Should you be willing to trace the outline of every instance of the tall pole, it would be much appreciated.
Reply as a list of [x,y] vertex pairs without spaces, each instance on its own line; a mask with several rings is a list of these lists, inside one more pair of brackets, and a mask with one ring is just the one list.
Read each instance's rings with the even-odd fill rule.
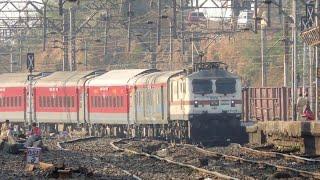
[[128,45],[127,49],[128,47],[128,52],[132,51],[131,50],[131,3],[129,0],[128,9],[128,31],[127,29],[128,33],[127,31],[128,35],[127,33],[128,39]]
[[[318,92],[319,90],[318,73],[316,73],[316,99],[315,97],[316,101],[315,116],[315,120],[318,121],[319,115],[319,99],[318,101],[319,92]],[[318,47],[315,47],[315,54],[316,68],[316,72],[318,72],[319,67],[319,63],[318,56],[319,54],[318,49],[319,51]],[[319,0],[316,0],[315,7],[316,14],[318,14],[320,12],[319,9]],[[317,28],[319,24],[319,18],[317,15],[315,19],[316,25]]]
[[[254,32],[257,33],[258,26],[258,22],[257,18],[258,14],[258,2],[257,1],[259,0],[255,0],[254,3],[254,18],[255,16],[254,23]],[[233,24],[237,24],[235,22]],[[235,25],[234,26],[234,28],[236,28]],[[234,16],[234,11],[233,14]]]
[[157,45],[159,46],[161,42],[161,0],[158,0],[158,14],[157,29]]
[[172,69],[173,58],[173,54],[172,39],[173,34],[172,30],[173,26],[172,28],[172,21],[170,18],[170,45],[169,43],[170,47],[170,62],[169,67],[171,71]]
[[303,59],[302,59],[303,61],[302,66],[303,64],[302,77],[302,82],[303,90],[305,90],[306,80],[305,75],[306,77],[306,72],[305,74],[306,70],[306,66],[305,68],[306,64],[306,43],[303,43]]
[[180,0],[180,6],[181,14],[180,12],[181,17],[180,15],[181,31],[181,47],[182,57],[181,55],[182,59],[182,62],[184,62],[185,49],[184,48],[185,44],[184,46],[184,5],[183,0]]
[[63,71],[67,71],[68,67],[68,52],[69,54],[68,39],[69,39],[68,36],[68,15],[65,10],[64,12],[63,10],[63,60],[62,69]]
[[10,73],[13,73],[13,48],[11,48],[10,57]]
[[85,52],[84,57],[84,61],[85,69],[86,71],[88,66],[87,57],[87,49],[88,51],[87,47],[88,49],[87,45],[87,41],[85,39],[84,43],[84,47],[85,45],[84,50],[84,54]]
[[32,88],[32,83],[33,79],[32,74],[32,70],[30,70],[29,79],[28,95],[29,109],[28,108],[29,114],[29,125],[31,125],[33,121],[32,112],[33,107],[32,98],[32,93],[33,95]]
[[310,107],[313,112],[315,112],[314,109],[313,93],[313,66],[314,68],[312,49],[311,47],[308,47],[308,51],[309,67],[309,89],[310,89],[309,91],[310,95],[309,93],[310,103]]
[[265,34],[266,29],[267,28],[262,25],[261,30],[261,74],[262,72],[261,77],[261,81],[262,79],[261,83],[262,87],[265,87],[266,85],[266,66],[264,53],[266,52],[264,52],[265,46],[265,38],[266,32]]
[[76,70],[76,58],[75,60],[76,53],[76,49],[75,45],[76,45],[74,30],[75,26],[75,10],[72,6],[69,10],[70,12],[70,17],[69,26],[70,24],[69,31],[69,47],[70,45],[69,52],[70,50],[69,70],[72,71]]
[[172,31],[173,29],[173,34],[174,38],[177,38],[177,13],[176,8],[177,10],[177,5],[176,0],[172,0],[173,17],[172,21],[171,19],[173,27]]
[[19,43],[19,69],[21,72],[22,68],[22,43],[21,36],[20,34]]
[[[104,61],[106,65],[107,63],[107,54],[108,56],[107,51],[108,37],[108,14],[106,15],[105,28],[105,34],[104,49]],[[86,44],[86,41],[85,42]]]
[[289,25],[288,19],[285,14],[282,14],[283,21],[282,19],[283,27],[283,31],[284,49],[284,59],[283,64],[284,62],[283,77],[283,86],[286,87],[289,85],[289,50],[290,52],[289,46],[289,42],[288,38],[289,34]]
[[49,0],[44,0],[43,3],[44,3],[43,12],[43,51],[47,50],[46,49],[47,32],[47,1]]
[[293,43],[292,48],[292,120],[295,121],[296,121],[296,84],[296,64],[297,54],[296,50],[297,40],[296,23],[297,23],[296,12],[296,0],[293,0],[292,3],[292,16],[293,20],[292,27],[292,39]]
[[192,47],[191,48],[191,54],[192,58],[191,56],[192,64],[192,69],[194,66],[194,33],[192,30],[192,37],[191,41],[192,39],[191,44]]

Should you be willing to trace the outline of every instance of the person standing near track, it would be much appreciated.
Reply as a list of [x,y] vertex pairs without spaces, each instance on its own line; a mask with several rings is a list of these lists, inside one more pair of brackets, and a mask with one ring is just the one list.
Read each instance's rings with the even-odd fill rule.
[[6,120],[5,123],[2,124],[1,127],[0,139],[7,141],[8,139],[8,135],[9,137],[11,127],[10,125],[10,121],[8,120]]
[[32,128],[30,134],[29,132],[29,137],[26,142],[25,147],[32,147],[34,143],[35,142],[41,140],[42,138],[41,139],[42,134],[41,130],[39,127],[38,128],[36,123],[32,123]]
[[304,97],[302,93],[300,93],[298,98],[297,100],[296,111],[297,115],[297,119],[298,121],[302,121],[305,119],[303,118],[304,114],[305,106],[307,105],[308,99],[307,101],[307,96],[308,96],[306,92]]

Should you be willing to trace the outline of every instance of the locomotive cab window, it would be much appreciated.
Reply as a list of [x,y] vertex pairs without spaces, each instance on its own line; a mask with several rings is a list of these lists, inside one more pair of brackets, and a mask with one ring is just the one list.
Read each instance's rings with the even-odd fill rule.
[[212,81],[207,79],[194,79],[193,81],[192,79],[193,93],[198,94],[209,94],[213,92],[212,85]]
[[236,80],[234,79],[219,79],[215,81],[216,89],[216,93],[223,94],[231,94],[236,92]]

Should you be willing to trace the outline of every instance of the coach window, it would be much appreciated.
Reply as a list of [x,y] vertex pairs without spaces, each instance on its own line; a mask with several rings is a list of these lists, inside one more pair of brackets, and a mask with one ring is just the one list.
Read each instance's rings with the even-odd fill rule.
[[16,95],[14,98],[14,106],[17,107],[18,105],[18,97]]
[[51,100],[51,107],[54,107],[54,98],[52,96],[50,100]]
[[10,97],[10,107],[14,107],[14,103],[13,105],[14,101],[14,98],[12,97]]
[[173,101],[173,82],[169,83],[171,84],[170,87],[170,97],[172,103]]
[[94,100],[95,98],[94,107],[98,107],[98,96],[96,96],[95,95]]
[[47,98],[47,107],[51,107],[51,103],[49,95]]
[[10,107],[10,98],[8,96],[6,99],[6,103],[7,107]]
[[67,107],[67,96],[64,96],[63,99],[63,107]]
[[109,96],[109,106],[111,109],[112,105],[112,96]]
[[54,99],[55,103],[55,107],[59,107],[58,104],[59,106],[58,101],[58,97],[55,97]]
[[102,96],[98,96],[98,107],[101,108],[102,106]]
[[70,107],[71,106],[70,97],[71,96],[67,96],[67,107]]
[[2,101],[3,103],[2,97],[0,97],[0,107],[2,107]]
[[124,105],[123,99],[124,99],[122,95],[120,98],[120,106],[123,107]]
[[113,107],[116,107],[116,98],[117,97],[113,96]]
[[20,95],[18,98],[18,106],[21,107],[21,106],[22,102],[21,104],[22,97]]
[[42,97],[43,107],[46,107],[46,99],[43,95]]
[[62,98],[63,97],[59,96],[59,107],[62,107],[63,101],[62,103]]
[[105,106],[108,107],[109,101],[109,99],[107,95],[105,98]]
[[74,107],[74,96],[71,96],[71,107]]
[[177,80],[176,84],[177,92],[177,99],[179,99],[179,82]]
[[39,106],[42,107],[43,106],[42,101],[42,96],[40,96],[39,99]]
[[105,101],[106,97],[105,96],[101,96],[101,107],[105,107],[105,103],[106,105]]

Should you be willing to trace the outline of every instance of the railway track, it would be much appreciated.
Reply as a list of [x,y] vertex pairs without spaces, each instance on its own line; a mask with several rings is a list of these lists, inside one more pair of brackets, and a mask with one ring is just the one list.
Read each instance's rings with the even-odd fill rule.
[[215,156],[218,156],[230,161],[239,161],[242,165],[249,164],[254,164],[258,167],[271,168],[273,173],[275,174],[279,172],[285,172],[289,176],[297,177],[306,178],[320,179],[320,173],[316,171],[320,168],[320,162],[315,160],[303,158],[297,156],[281,154],[282,153],[272,153],[256,151],[249,148],[239,147],[238,152],[234,151],[227,153],[220,153],[210,150],[204,149],[190,145],[183,145],[185,146],[194,148],[201,152]]
[[124,140],[114,140],[106,138],[88,138],[86,139],[80,139],[63,143],[59,143],[60,146],[70,152],[76,152],[81,154],[85,154],[90,157],[98,159],[103,164],[111,164],[116,167],[121,169],[125,172],[130,173],[134,179],[202,179],[206,178],[217,179],[234,179],[232,177],[206,170],[181,163],[163,159],[150,154],[136,152],[124,149],[122,147],[118,147],[122,142]]
[[110,144],[111,146],[117,150],[119,150],[134,154],[139,155],[145,156],[147,157],[154,158],[160,161],[165,162],[179,166],[192,169],[200,172],[201,173],[208,174],[214,176],[215,178],[222,179],[237,179],[230,176],[224,175],[220,173],[213,171],[211,171],[201,168],[191,165],[182,163],[165,158],[155,155],[146,153],[144,152],[140,152],[128,149],[129,148],[122,148],[118,146],[116,145],[124,140],[122,139],[114,141],[113,140]]
[[[262,161],[267,163],[270,164],[281,167],[282,166],[304,172],[306,171],[309,173],[314,174],[319,177],[320,170],[319,172],[320,166],[320,160],[306,158],[294,155],[276,152],[263,151],[254,149],[248,147],[244,147],[238,144],[233,144],[235,145],[230,146],[230,151],[226,151],[227,155],[239,157],[252,161]],[[220,150],[214,149],[216,148],[210,149],[210,148],[206,150],[212,151],[225,152],[224,149]]]
[[[167,151],[161,155],[161,158],[170,159],[177,162],[198,167],[202,166],[201,168],[209,171],[213,171],[240,179],[262,179],[282,177],[293,178],[297,178],[306,179],[304,178],[320,179],[320,174],[313,170],[319,169],[320,165],[318,161],[291,155],[287,155],[279,153],[259,153],[259,151],[239,146],[237,148],[230,151],[229,147],[223,148],[218,152],[213,149],[203,149],[192,145],[184,144],[182,145],[168,146],[163,149],[151,147],[149,146],[149,150],[148,154],[158,153],[162,151]],[[123,140],[121,145],[123,149],[125,148],[136,152],[143,153],[148,146],[147,142]],[[201,160],[206,163],[201,165]]]
[[320,174],[318,170],[320,167],[320,160],[313,159],[275,152],[267,152],[245,147],[235,144],[227,147],[211,148],[204,149],[193,145],[185,144],[171,144],[161,141],[142,139],[113,139],[89,137],[83,139],[78,139],[57,144],[58,148],[68,151],[83,153],[92,158],[101,161],[101,163],[119,169],[125,174],[133,179],[158,179],[167,178],[192,179],[199,178],[226,179],[263,179],[285,177],[285,178],[316,179],[320,179]]
[[[88,137],[75,139],[62,142],[57,142],[57,145],[58,149],[66,151],[70,151],[70,149],[64,148],[64,145],[69,143],[70,144],[83,141],[89,140],[93,140],[97,138],[98,137],[90,136]],[[129,172],[129,171],[116,166],[114,164],[108,163],[107,163],[109,167],[117,169],[121,169],[119,170],[133,179],[137,180],[141,180],[141,178],[136,175]],[[95,157],[92,158],[97,161],[99,160]],[[100,158],[102,158],[101,155]]]

